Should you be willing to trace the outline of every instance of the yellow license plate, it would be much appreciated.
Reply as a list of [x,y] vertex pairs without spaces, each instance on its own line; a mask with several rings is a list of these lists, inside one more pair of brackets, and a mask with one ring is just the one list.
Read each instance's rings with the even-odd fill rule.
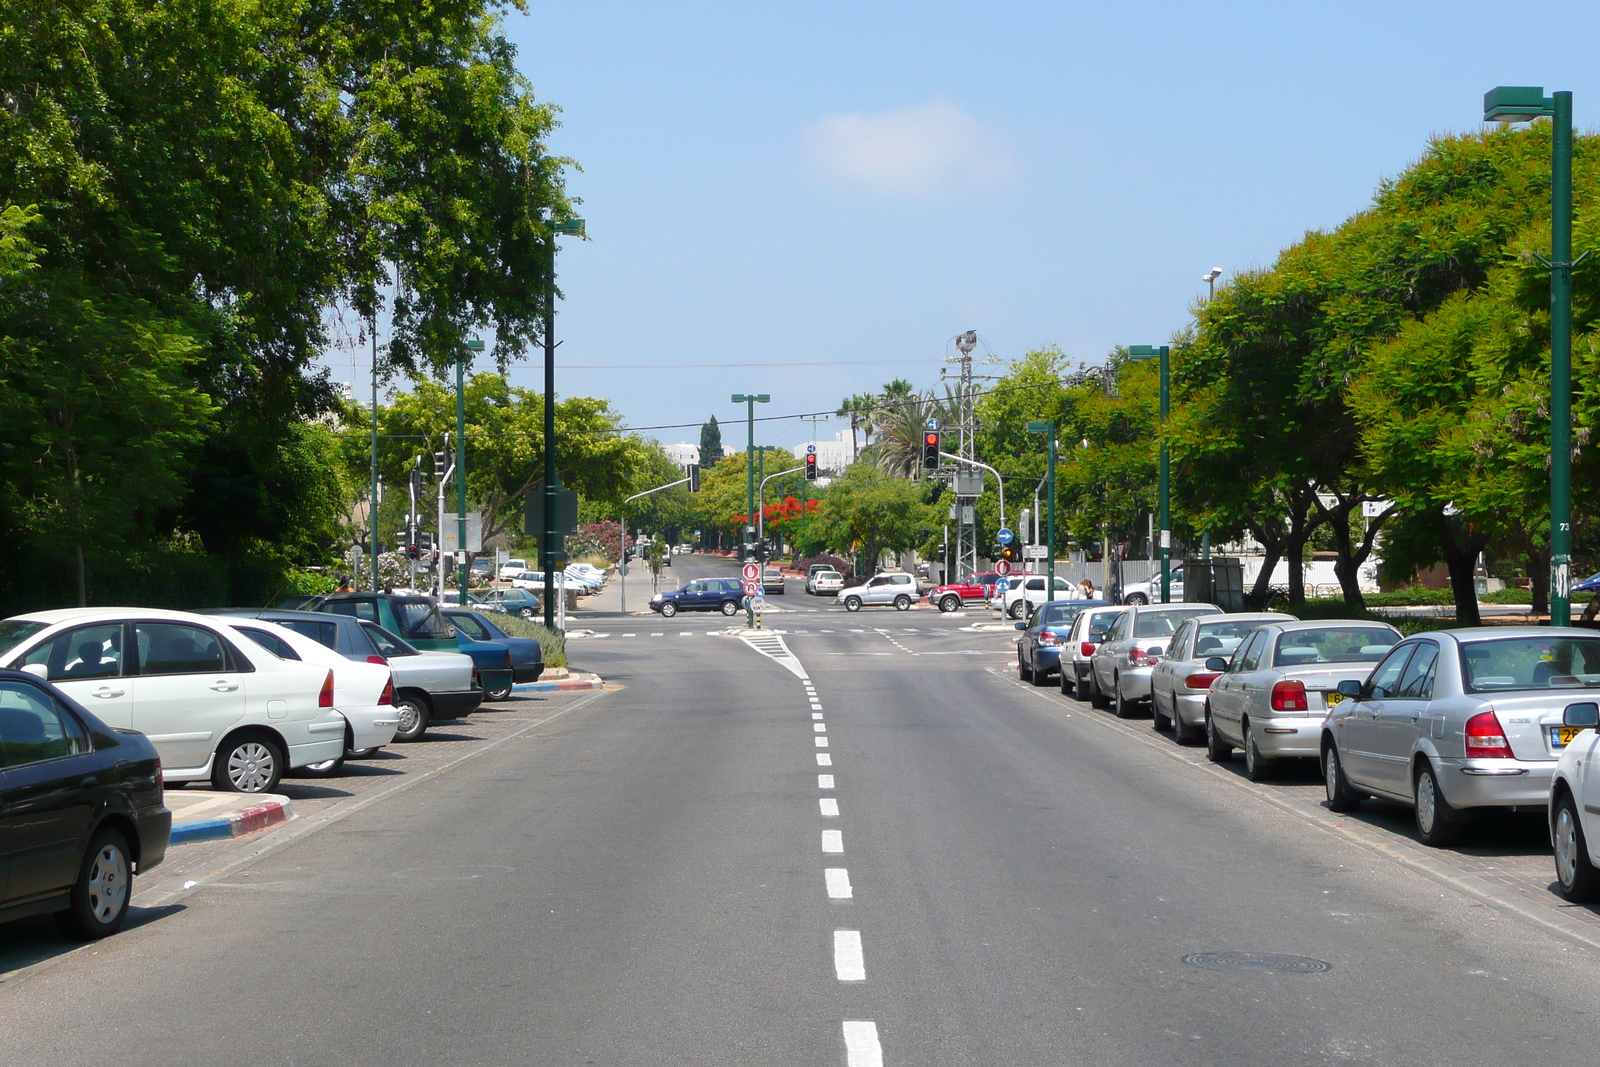
[[1345,695],[1336,691],[1328,691],[1325,695],[1326,706],[1331,708],[1346,699]]
[[1558,747],[1563,747],[1571,743],[1586,727],[1578,727],[1561,726],[1551,728],[1552,740],[1556,741]]

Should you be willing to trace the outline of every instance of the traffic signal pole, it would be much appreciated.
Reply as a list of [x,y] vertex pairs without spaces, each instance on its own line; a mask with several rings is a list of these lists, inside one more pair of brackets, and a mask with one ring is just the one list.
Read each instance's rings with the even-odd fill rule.
[[646,490],[625,499],[622,505],[621,538],[619,553],[620,611],[626,616],[627,532],[628,528],[627,507],[632,501],[679,485],[690,484],[693,491],[699,478],[692,473],[682,479]]
[[938,456],[954,460],[959,463],[984,470],[994,475],[998,487],[999,509],[999,525],[1003,528],[1006,524],[1006,517],[1003,480],[998,471],[994,468],[978,461],[961,456],[941,451]]

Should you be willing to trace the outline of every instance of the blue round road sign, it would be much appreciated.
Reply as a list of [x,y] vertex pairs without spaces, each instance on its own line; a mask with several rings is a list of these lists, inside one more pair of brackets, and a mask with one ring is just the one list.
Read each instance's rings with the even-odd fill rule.
[[1010,544],[1014,536],[1013,531],[1008,528],[1001,528],[997,534],[997,539],[1000,544]]
[[998,592],[1003,594],[1009,591],[1010,587],[1009,579],[1002,577],[996,581],[996,588]]

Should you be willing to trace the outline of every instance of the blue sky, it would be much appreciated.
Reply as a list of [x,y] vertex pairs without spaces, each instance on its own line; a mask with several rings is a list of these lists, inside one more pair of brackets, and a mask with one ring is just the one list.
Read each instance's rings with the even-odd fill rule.
[[[630,3],[537,3],[505,24],[538,95],[564,109],[551,149],[580,161],[570,189],[583,200],[591,241],[563,246],[559,391],[609,397],[634,427],[742,418],[731,391],[770,392],[769,415],[826,410],[897,375],[932,387],[952,335],[973,328],[1002,359],[1054,342],[1076,360],[1096,362],[1116,343],[1159,342],[1183,327],[1210,267],[1230,273],[1267,264],[1307,229],[1330,227],[1367,204],[1377,184],[1419,156],[1431,134],[1478,128],[1483,92],[1497,83],[1573,89],[1578,127],[1600,127],[1600,4],[1443,2],[1247,3]],[[788,446],[810,438],[810,423],[765,423],[760,441]],[[538,386],[542,374],[532,360],[512,372],[515,385]],[[664,442],[697,439],[693,429],[650,431]]]

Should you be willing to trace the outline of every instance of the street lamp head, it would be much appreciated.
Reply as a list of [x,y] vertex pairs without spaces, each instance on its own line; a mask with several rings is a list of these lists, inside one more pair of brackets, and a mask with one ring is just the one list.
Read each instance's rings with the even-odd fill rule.
[[1026,426],[1027,433],[1051,433],[1054,429],[1054,423],[1047,421],[1029,421]]
[[1157,357],[1160,353],[1157,347],[1149,345],[1132,345],[1127,349],[1129,357],[1136,360]]
[[731,400],[735,403],[766,403],[770,401],[770,396],[767,394],[732,394]]
[[1542,87],[1510,86],[1499,86],[1484,94],[1484,122],[1528,122],[1540,117],[1554,115],[1554,101],[1545,97]]
[[1203,276],[1202,280],[1209,283],[1213,282],[1223,274],[1222,268],[1218,267],[1213,267],[1207,274]]
[[978,339],[975,331],[969,330],[956,337],[955,342],[956,346],[963,356],[967,356],[975,349]]
[[568,217],[551,220],[551,229],[555,234],[571,236],[586,237],[586,224],[584,219]]
[[482,352],[485,347],[484,343],[481,339],[473,338],[465,342],[464,347],[468,350],[474,352]]

